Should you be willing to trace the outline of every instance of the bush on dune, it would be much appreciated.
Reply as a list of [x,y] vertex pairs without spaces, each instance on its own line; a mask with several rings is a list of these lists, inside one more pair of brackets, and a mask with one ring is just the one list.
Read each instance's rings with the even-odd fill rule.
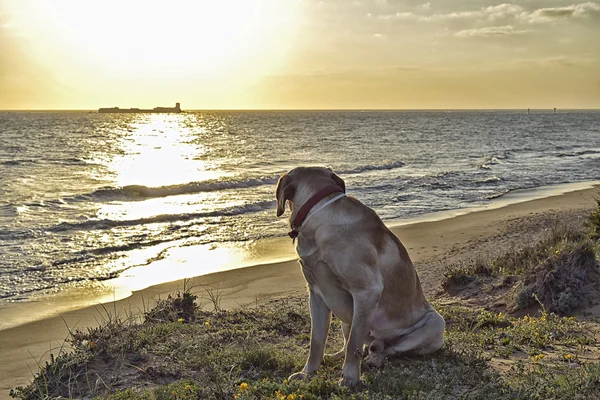
[[538,301],[549,311],[562,315],[566,315],[572,310],[585,305],[587,299],[595,297],[599,280],[598,263],[592,243],[587,240],[579,243],[567,242],[563,243],[548,257],[526,273],[522,286],[516,295],[516,302],[519,308],[526,308],[533,305]]
[[593,212],[585,223],[586,229],[577,228],[566,224],[554,225],[544,239],[537,244],[506,253],[494,259],[479,258],[473,261],[452,265],[446,268],[441,287],[450,292],[457,292],[470,283],[482,278],[511,277],[505,280],[509,285],[516,283],[514,295],[514,309],[523,309],[539,304],[547,311],[562,315],[566,315],[574,309],[586,306],[588,302],[596,299],[600,281],[600,269],[598,260],[600,252],[600,200],[598,200],[598,209]]
[[587,224],[590,230],[592,238],[597,240],[600,239],[600,199],[597,199],[597,209],[593,212],[592,213]]

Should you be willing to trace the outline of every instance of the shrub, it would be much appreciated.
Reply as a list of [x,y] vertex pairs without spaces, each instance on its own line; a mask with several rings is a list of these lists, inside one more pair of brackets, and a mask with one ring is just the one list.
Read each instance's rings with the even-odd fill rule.
[[446,290],[466,285],[474,280],[474,276],[493,276],[494,272],[491,267],[490,262],[481,258],[469,262],[465,262],[454,264],[447,266],[444,272],[441,285]]
[[39,372],[35,375],[32,383],[26,387],[18,387],[10,392],[10,397],[25,399],[64,398],[80,398],[89,393],[94,394],[98,393],[100,388],[88,379],[88,363],[94,356],[84,351],[76,350],[76,351],[61,354],[55,357],[54,354],[50,354],[50,359],[41,367]]
[[597,199],[597,208],[590,216],[586,224],[589,228],[591,237],[596,240],[600,239],[600,199]]
[[146,322],[173,322],[183,320],[182,322],[193,322],[195,319],[195,312],[198,307],[196,303],[197,296],[187,291],[182,293],[178,291],[175,296],[169,294],[167,298],[158,300],[154,308],[144,314]]
[[594,289],[598,279],[597,262],[592,244],[588,239],[577,243],[565,242],[555,248],[555,252],[525,274],[524,287],[517,293],[516,300],[517,306],[526,307],[533,304],[531,298],[535,294],[541,303],[548,311],[563,315],[575,308],[582,305],[587,294]]

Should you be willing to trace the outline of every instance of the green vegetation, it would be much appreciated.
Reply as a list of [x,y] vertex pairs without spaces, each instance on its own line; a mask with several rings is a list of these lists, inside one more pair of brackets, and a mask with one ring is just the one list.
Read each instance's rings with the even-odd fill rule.
[[[481,283],[514,295],[516,308],[528,306],[530,297],[541,307],[532,314],[516,317],[488,306],[465,306],[465,301],[445,296],[435,306],[447,321],[446,341],[442,349],[431,356],[387,361],[381,369],[363,368],[362,383],[353,389],[338,386],[342,361],[327,359],[317,374],[307,381],[287,381],[288,375],[301,369],[308,353],[310,322],[306,301],[302,298],[289,298],[271,301],[251,309],[224,310],[219,307],[220,293],[206,291],[215,309],[210,313],[197,307],[198,298],[185,290],[160,301],[140,318],[121,319],[107,313],[105,321],[97,327],[73,332],[67,340],[69,349],[53,356],[35,375],[30,386],[16,388],[10,395],[20,399],[74,398],[141,399],[410,399],[581,399],[600,398],[600,370],[597,337],[598,327],[595,321],[555,315],[580,306],[590,298],[590,289],[597,281],[598,238],[594,237],[598,211],[583,231],[556,227],[540,244],[513,252],[488,262],[481,260],[448,269],[443,286],[458,296],[460,287]],[[333,319],[327,351],[332,354],[342,346],[340,321]],[[498,279],[498,285],[488,283]]]
[[592,213],[587,224],[590,230],[592,238],[596,239],[600,239],[600,199],[597,199],[597,209],[593,212]]
[[[544,312],[540,317],[513,318],[505,314],[450,305],[436,305],[447,321],[446,343],[440,352],[425,358],[392,360],[381,369],[364,369],[362,385],[354,389],[341,388],[337,383],[341,375],[341,361],[327,361],[315,377],[307,381],[286,381],[287,376],[303,367],[309,342],[310,322],[306,304],[299,298],[275,301],[257,309],[207,312],[195,310],[194,323],[185,322],[183,318],[167,322],[154,320],[155,310],[148,312],[145,321],[137,323],[109,317],[100,327],[74,332],[68,340],[72,350],[51,358],[35,377],[32,385],[12,391],[13,397],[24,399],[93,397],[115,399],[316,399],[323,398],[386,399],[409,398],[420,399],[589,398],[600,395],[600,368],[588,360],[594,352],[595,340],[588,324]],[[337,320],[332,324],[329,351],[333,353],[341,344],[340,324]],[[170,300],[174,316],[179,312],[178,295],[159,303],[162,311]],[[503,359],[512,364],[506,371],[498,371],[493,365]]]

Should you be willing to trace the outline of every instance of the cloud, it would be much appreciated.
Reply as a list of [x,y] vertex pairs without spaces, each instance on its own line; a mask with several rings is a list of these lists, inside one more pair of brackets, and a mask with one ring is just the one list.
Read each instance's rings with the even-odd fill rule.
[[524,13],[524,9],[518,5],[505,3],[500,5],[484,7],[478,10],[457,12],[442,14],[435,14],[428,16],[423,16],[418,19],[424,21],[454,20],[467,19],[480,19],[492,21],[504,18],[515,18]]
[[[385,20],[394,19],[412,19],[424,22],[451,20],[459,20],[478,19],[493,20],[510,17],[516,17],[525,11],[520,5],[508,4],[500,4],[500,5],[485,7],[478,10],[455,12],[439,14],[424,15],[411,12],[398,12],[391,14],[387,14],[377,15],[376,18]],[[424,10],[430,10],[431,6],[429,2],[420,7]]]
[[363,77],[381,77],[398,76],[398,74],[415,73],[424,72],[428,70],[420,66],[405,64],[394,65],[381,67],[367,67],[355,66],[318,68],[280,74],[274,74],[267,76],[267,79],[281,80],[293,78],[294,79],[324,79],[343,78],[354,79],[358,76]]
[[505,26],[497,26],[474,29],[463,30],[456,33],[455,32],[455,36],[463,38],[476,37],[502,37],[518,35],[525,34],[531,32],[531,30],[525,29],[516,29],[511,25],[507,25]]
[[584,56],[569,56],[561,55],[559,56],[555,56],[539,58],[519,59],[514,61],[513,64],[518,67],[522,66],[539,67],[554,67],[558,66],[565,67],[591,67],[597,65],[600,60]]
[[594,14],[600,14],[600,4],[592,2],[586,2],[588,3],[575,4],[564,7],[544,8],[538,9],[524,16],[524,19],[533,23],[543,23],[561,19],[576,18],[582,18],[590,16]]
[[[411,12],[407,12],[399,13],[401,12],[397,12],[393,14],[389,14],[379,15],[375,17],[378,19],[384,20],[405,19],[419,19],[418,15],[415,14]],[[373,17],[372,13],[368,13],[367,16],[369,17]]]
[[[478,21],[483,22],[488,21],[511,20],[518,22],[540,23],[549,22],[561,19],[576,18],[583,18],[596,14],[600,14],[600,4],[595,2],[585,2],[587,3],[574,4],[564,7],[540,8],[532,10],[527,10],[523,7],[517,4],[507,3],[484,7],[477,10],[432,14],[428,15],[424,14],[409,12],[398,12],[391,14],[384,14],[374,16],[376,18],[384,20],[413,20],[423,22],[450,21]],[[426,11],[432,7],[422,8]],[[373,17],[372,13],[367,15]]]

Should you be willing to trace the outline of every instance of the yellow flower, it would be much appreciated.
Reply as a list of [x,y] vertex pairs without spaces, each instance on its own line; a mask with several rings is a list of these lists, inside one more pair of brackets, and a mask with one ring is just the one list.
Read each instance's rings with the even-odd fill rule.
[[279,400],[285,400],[286,396],[285,394],[282,394],[278,389],[275,393],[276,398]]
[[532,357],[532,359],[533,363],[537,363],[537,362],[545,357],[543,354],[538,354]]
[[564,355],[564,358],[568,360],[572,360],[570,359],[574,358],[574,355],[569,353],[568,353]]
[[210,327],[210,322],[209,321],[205,321],[204,324],[206,327]]
[[287,400],[296,400],[297,396],[296,394],[290,394],[287,396]]
[[239,389],[242,393],[242,391],[247,391],[248,389],[248,384],[246,382],[242,382],[240,385]]
[[285,384],[289,383],[288,382],[288,379],[284,379],[283,382]]
[[183,323],[184,322],[184,318],[180,318],[177,320],[179,323]]

